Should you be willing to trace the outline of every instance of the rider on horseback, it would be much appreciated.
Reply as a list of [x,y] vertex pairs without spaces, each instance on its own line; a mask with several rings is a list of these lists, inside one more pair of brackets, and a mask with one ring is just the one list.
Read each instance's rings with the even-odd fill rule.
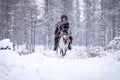
[[[54,33],[55,35],[54,43],[55,41],[54,50],[56,50],[57,49],[59,40],[58,40],[60,37],[60,32],[62,31],[67,34],[70,34],[68,33],[69,27],[68,17],[66,15],[62,15],[61,17],[61,21],[56,24],[56,28]],[[68,49],[71,50],[72,36],[69,36],[70,42],[68,46]]]

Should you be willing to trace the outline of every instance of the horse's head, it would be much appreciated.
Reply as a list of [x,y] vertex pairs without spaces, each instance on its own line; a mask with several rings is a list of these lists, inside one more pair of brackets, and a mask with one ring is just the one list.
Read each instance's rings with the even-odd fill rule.
[[64,44],[69,44],[70,43],[69,34],[65,33],[66,32],[61,32],[60,36],[60,40],[64,42]]

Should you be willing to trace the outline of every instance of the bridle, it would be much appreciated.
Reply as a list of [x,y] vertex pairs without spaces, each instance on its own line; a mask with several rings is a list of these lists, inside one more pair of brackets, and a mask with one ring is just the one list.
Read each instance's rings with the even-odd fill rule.
[[65,44],[69,44],[70,40],[69,39],[69,34],[65,34],[67,33],[61,31],[59,37],[60,35],[60,39],[62,36],[64,43]]

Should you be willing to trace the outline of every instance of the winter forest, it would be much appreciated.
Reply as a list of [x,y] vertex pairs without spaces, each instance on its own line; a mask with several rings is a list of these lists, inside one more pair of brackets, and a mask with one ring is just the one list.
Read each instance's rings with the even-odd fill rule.
[[60,22],[60,17],[62,14],[66,14],[70,23],[70,29],[72,33],[73,39],[73,45],[88,46],[106,46],[110,41],[116,37],[120,36],[120,1],[118,0],[0,0],[0,40],[6,38],[8,38],[17,45],[17,46],[25,44],[27,49],[31,48],[34,49],[35,45],[42,45],[51,49],[54,44],[54,35],[55,25],[59,20]]
[[[120,80],[120,0],[0,0],[0,80]],[[65,35],[62,31],[66,30],[62,28],[59,35],[58,42],[56,50],[55,50],[54,38],[56,37],[55,33],[56,25],[59,21],[68,27],[69,25],[69,33]],[[69,22],[65,17],[61,19],[61,15],[66,14]],[[70,43],[72,43],[72,49],[68,48]],[[70,41],[70,36],[73,36],[73,41]],[[56,26],[59,27],[61,26]]]

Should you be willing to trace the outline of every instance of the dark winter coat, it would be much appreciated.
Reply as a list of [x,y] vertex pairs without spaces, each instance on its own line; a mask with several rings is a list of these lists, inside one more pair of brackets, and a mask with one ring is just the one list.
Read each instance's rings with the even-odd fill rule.
[[54,33],[55,35],[59,35],[61,30],[63,29],[61,28],[64,28],[64,32],[68,33],[69,26],[69,22],[67,21],[62,21],[58,22],[55,26],[56,28]]

